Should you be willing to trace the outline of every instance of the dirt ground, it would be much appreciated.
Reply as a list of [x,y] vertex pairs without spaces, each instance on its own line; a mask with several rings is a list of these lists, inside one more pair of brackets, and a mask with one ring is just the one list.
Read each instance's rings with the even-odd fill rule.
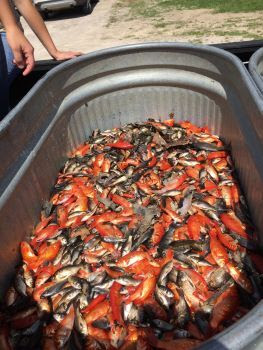
[[[45,22],[57,47],[64,50],[78,50],[84,53],[104,48],[126,44],[149,41],[178,41],[183,42],[190,41],[196,43],[215,43],[259,39],[263,39],[263,28],[262,24],[263,16],[263,12],[243,13],[214,13],[209,10],[176,10],[164,13],[158,18],[148,18],[140,17],[133,18],[127,8],[118,6],[118,0],[100,0],[94,9],[92,14],[84,16],[78,11],[67,12],[55,15],[50,19]],[[22,22],[25,29],[25,33],[35,48],[35,56],[37,60],[48,59],[49,55],[24,21]]]

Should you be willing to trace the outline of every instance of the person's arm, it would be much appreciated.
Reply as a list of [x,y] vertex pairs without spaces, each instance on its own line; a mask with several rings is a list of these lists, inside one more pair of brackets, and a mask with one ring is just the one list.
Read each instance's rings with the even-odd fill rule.
[[20,69],[24,69],[23,74],[24,76],[31,72],[34,67],[34,61],[33,48],[20,29],[17,24],[15,18],[8,2],[8,0],[0,0],[0,19],[6,31],[8,44],[12,50],[14,57],[14,62]]
[[29,25],[48,52],[54,59],[58,60],[69,59],[81,55],[81,53],[79,52],[65,51],[61,51],[57,49],[51,37],[43,20],[41,16],[33,4],[31,0],[15,0],[14,2],[16,6]]

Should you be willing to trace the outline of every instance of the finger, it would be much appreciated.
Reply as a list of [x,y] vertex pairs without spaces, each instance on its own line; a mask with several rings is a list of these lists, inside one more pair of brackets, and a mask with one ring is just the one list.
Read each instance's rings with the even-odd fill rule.
[[19,67],[17,68],[23,69],[25,66],[25,58],[23,54],[22,49],[20,50],[14,50],[13,52],[14,56],[14,60],[15,64]]
[[76,57],[84,54],[81,52],[67,51],[69,52],[64,52],[65,56],[68,57]]
[[26,67],[23,72],[23,76],[25,76],[29,74],[33,69],[35,64],[34,61],[35,60],[31,57],[27,60],[26,65]]
[[81,52],[72,52],[72,53],[76,58],[76,56],[80,56],[84,54]]
[[27,75],[33,70],[35,63],[33,52],[34,51],[27,53],[26,62],[26,67],[24,71],[23,72],[23,76],[26,76]]

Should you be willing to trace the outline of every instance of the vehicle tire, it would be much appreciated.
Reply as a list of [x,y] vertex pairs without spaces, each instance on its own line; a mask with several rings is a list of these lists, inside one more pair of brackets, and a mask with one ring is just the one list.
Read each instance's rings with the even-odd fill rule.
[[50,16],[49,12],[45,11],[40,13],[42,14],[41,15],[44,20],[48,20],[50,17]]
[[90,2],[90,0],[86,0],[85,4],[82,6],[82,13],[87,14],[91,14],[92,12],[92,6]]

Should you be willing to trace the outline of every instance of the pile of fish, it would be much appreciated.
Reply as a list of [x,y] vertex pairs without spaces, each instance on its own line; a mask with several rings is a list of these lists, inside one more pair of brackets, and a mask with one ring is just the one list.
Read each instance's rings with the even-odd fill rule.
[[220,139],[210,133],[207,127],[198,127],[186,121],[176,123],[173,118],[162,122],[151,119],[144,123],[135,123],[111,130],[93,132],[88,141],[74,152],[60,171],[49,201],[44,204],[40,221],[33,231],[30,240],[21,242],[22,266],[18,267],[12,285],[7,292],[0,314],[0,348],[4,350],[19,349],[34,349],[145,350],[149,349],[180,350],[192,349],[241,318],[260,300],[263,294],[262,274],[263,270],[263,259],[260,254],[255,230],[250,220],[245,202],[238,186],[230,156]]

